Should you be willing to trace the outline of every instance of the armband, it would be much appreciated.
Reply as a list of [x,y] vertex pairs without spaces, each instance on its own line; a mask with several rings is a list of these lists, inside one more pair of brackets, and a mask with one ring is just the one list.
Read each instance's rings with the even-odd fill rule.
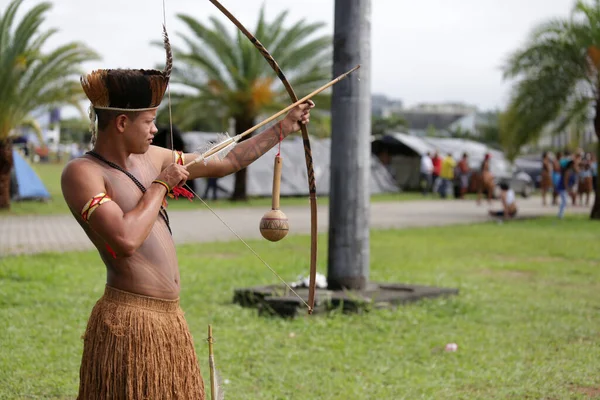
[[184,162],[184,153],[181,151],[176,151],[176,158],[175,163],[179,165],[185,165]]
[[81,215],[84,221],[88,221],[94,211],[101,205],[108,202],[113,200],[105,193],[99,193],[87,202],[84,206],[81,212]]

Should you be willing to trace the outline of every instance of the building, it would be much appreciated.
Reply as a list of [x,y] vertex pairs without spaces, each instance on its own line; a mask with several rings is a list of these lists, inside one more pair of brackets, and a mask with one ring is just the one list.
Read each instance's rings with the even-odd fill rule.
[[377,117],[388,118],[392,115],[401,113],[403,109],[403,102],[400,100],[391,99],[384,95],[378,94],[373,94],[371,99],[372,115],[373,117]]

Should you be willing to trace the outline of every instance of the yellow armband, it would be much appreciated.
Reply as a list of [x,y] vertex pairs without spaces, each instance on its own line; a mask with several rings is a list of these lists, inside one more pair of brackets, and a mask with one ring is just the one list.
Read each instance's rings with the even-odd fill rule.
[[101,205],[112,200],[108,195],[102,192],[93,197],[85,204],[81,212],[81,215],[84,221],[88,221],[94,211]]

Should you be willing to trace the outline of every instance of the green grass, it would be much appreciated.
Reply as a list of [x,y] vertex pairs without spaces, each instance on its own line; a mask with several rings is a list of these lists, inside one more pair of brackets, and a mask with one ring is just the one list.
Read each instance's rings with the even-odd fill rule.
[[[45,185],[51,196],[50,200],[46,202],[33,201],[13,202],[9,211],[0,210],[0,218],[7,216],[36,215],[63,214],[70,214],[62,195],[60,181],[60,177],[65,163],[49,163],[31,165]],[[213,208],[252,207],[269,207],[271,203],[271,197],[262,197],[260,198],[251,198],[244,202],[233,202],[228,200],[206,201]],[[425,199],[418,193],[409,193],[385,194],[372,195],[371,201],[398,201],[421,200]],[[200,200],[196,199],[192,202],[183,198],[169,200],[169,210],[192,210],[205,207]],[[308,195],[300,197],[282,197],[280,203],[283,208],[290,206],[309,206]],[[317,199],[318,206],[328,206],[329,198],[325,196]]]
[[[277,282],[271,273],[238,242],[181,246],[179,252],[183,286],[181,300],[192,332],[207,387],[209,387],[206,336],[207,324],[213,324],[216,362],[224,379],[227,399],[585,399],[584,393],[600,393],[600,266],[598,262],[598,225],[583,217],[557,221],[553,218],[507,223],[371,232],[371,280],[457,287],[461,294],[450,298],[429,300],[391,310],[373,310],[362,315],[331,314],[286,320],[257,316],[256,311],[231,304],[233,288]],[[0,258],[0,399],[75,398],[83,332],[90,309],[103,291],[104,270],[96,254],[88,252]],[[249,242],[283,276],[290,281],[308,270],[308,236],[290,237],[276,244],[263,241]],[[320,237],[320,271],[326,273],[326,237]],[[441,350],[449,342],[458,343],[458,351],[450,354]]]

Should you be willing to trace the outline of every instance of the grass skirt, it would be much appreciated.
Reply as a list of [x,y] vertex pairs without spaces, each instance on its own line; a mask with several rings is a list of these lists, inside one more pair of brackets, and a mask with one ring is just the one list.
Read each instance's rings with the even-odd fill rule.
[[80,372],[79,400],[110,399],[118,400],[157,399],[165,400],[174,399],[205,399],[204,386],[192,338],[178,300],[165,300],[133,294],[112,288],[107,286],[104,294],[93,308],[84,337],[84,347]]
[[588,176],[581,178],[579,183],[578,188],[579,193],[585,194],[590,193],[593,191],[593,177],[591,176]]

